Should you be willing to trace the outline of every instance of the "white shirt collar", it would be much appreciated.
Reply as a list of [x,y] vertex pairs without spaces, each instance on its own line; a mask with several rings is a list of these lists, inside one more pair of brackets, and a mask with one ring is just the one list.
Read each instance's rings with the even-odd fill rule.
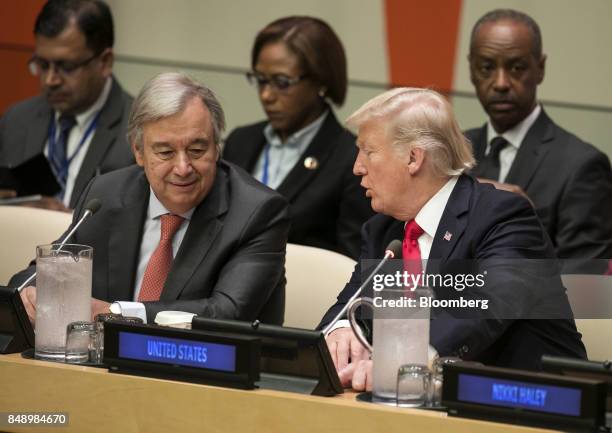
[[459,176],[452,176],[440,190],[431,198],[427,202],[416,215],[415,219],[418,225],[432,238],[435,236],[438,226],[450,196],[458,180]]
[[285,142],[283,143],[280,137],[275,132],[270,124],[266,125],[263,132],[266,139],[272,146],[291,145],[298,145],[305,141],[305,136],[310,136],[314,137],[324,121],[329,111],[327,108],[317,119],[305,127],[289,136]]
[[[106,81],[102,90],[102,91],[96,101],[85,111],[79,114],[75,115],[76,125],[79,128],[83,129],[87,127],[93,119],[96,114],[102,109],[106,102],[110,93],[112,85],[112,79],[110,76]],[[55,113],[55,119],[57,123],[61,114],[61,113],[57,111]]]
[[[149,199],[147,219],[153,220],[162,216],[166,214],[173,214],[168,210],[167,210],[163,204],[159,201],[151,187],[150,192]],[[190,220],[195,209],[196,208],[192,208],[192,209],[180,215],[182,217],[186,220]]]
[[496,137],[500,136],[507,140],[514,148],[518,149],[523,141],[523,140],[531,127],[535,122],[541,111],[541,107],[538,103],[533,111],[524,119],[512,128],[499,135],[493,127],[490,118],[487,122],[487,148],[485,153],[488,154],[491,142]]

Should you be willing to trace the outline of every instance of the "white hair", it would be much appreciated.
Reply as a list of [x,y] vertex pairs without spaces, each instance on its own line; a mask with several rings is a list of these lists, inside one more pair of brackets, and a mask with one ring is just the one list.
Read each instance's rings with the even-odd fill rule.
[[385,123],[386,129],[392,139],[392,144],[400,154],[407,154],[411,148],[416,147],[424,149],[430,155],[429,162],[435,174],[439,176],[456,175],[474,166],[475,162],[473,155],[471,143],[465,138],[457,122],[449,102],[440,94],[430,89],[414,88],[396,88],[385,92],[371,99],[364,104],[347,119],[347,126],[358,130],[363,123],[375,120]]
[[128,138],[130,143],[134,143],[137,149],[142,149],[142,132],[144,124],[174,115],[182,111],[190,100],[194,97],[199,97],[210,112],[213,132],[213,141],[218,146],[220,142],[221,135],[225,128],[225,117],[222,107],[213,91],[204,85],[182,73],[171,72],[158,75],[145,84],[133,103],[128,124]]

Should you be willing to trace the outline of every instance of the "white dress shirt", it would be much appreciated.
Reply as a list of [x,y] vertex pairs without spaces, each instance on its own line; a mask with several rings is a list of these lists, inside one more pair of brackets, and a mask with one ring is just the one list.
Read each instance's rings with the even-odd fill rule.
[[[151,256],[157,247],[159,243],[161,235],[161,216],[170,213],[157,198],[151,188],[150,192],[148,208],[143,231],[143,236],[140,247],[139,258],[135,282],[133,302],[121,301],[115,302],[111,311],[115,313],[120,313],[125,316],[140,317],[147,323],[146,316],[146,310],[144,304],[137,302],[146,269]],[[184,220],[172,239],[172,254],[174,259],[178,251],[188,227],[195,208],[185,213],[180,215]]]
[[[76,124],[71,130],[67,141],[66,156],[68,159],[73,158],[69,165],[68,170],[64,195],[62,200],[65,206],[69,206],[70,201],[75,182],[91,142],[95,134],[95,130],[87,137],[80,148],[78,147],[84,135],[94,119],[102,109],[106,102],[112,86],[112,79],[108,77],[101,93],[92,106],[82,113],[75,115]],[[44,154],[48,157],[48,149],[49,143],[47,139],[44,150]],[[61,113],[55,112],[54,116],[57,125]],[[59,140],[60,128],[56,128],[57,135],[56,140]]]
[[[275,133],[270,124],[266,125],[263,132],[267,141],[266,146],[269,146],[268,163],[268,175],[267,186],[273,189],[277,189],[289,173],[298,162],[320,129],[329,111],[325,110],[326,111],[313,122],[305,127],[289,136],[285,142]],[[254,167],[252,175],[258,180],[263,182],[264,173],[265,151],[265,146]]]
[[487,123],[487,146],[485,152],[485,156],[489,153],[492,140],[497,137],[500,136],[507,140],[510,144],[500,151],[499,157],[500,161],[499,182],[504,182],[509,172],[518,151],[527,133],[538,117],[541,111],[541,106],[538,104],[530,114],[522,121],[502,134],[498,134],[493,127],[489,119]]

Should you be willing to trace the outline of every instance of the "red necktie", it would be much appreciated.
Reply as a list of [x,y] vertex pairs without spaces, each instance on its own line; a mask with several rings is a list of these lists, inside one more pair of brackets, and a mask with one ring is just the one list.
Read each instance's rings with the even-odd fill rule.
[[404,267],[404,271],[410,274],[416,275],[421,274],[422,270],[421,254],[418,242],[418,239],[425,231],[418,225],[414,219],[406,224],[402,250]]
[[161,234],[159,244],[151,256],[145,271],[138,299],[139,302],[154,301],[159,301],[166,280],[173,261],[172,248],[172,240],[176,232],[180,227],[184,219],[181,216],[167,214],[161,216]]

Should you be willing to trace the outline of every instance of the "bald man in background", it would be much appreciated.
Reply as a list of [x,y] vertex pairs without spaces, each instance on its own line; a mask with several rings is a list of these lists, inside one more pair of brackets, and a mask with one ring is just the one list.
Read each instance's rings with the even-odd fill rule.
[[542,38],[538,24],[525,13],[507,9],[490,11],[479,19],[472,31],[469,59],[471,79],[479,99],[488,116],[487,123],[480,128],[467,131],[466,136],[473,143],[477,166],[473,172],[480,180],[494,183],[497,187],[525,195],[529,198],[553,243],[557,255],[563,259],[577,259],[565,262],[564,272],[602,272],[606,261],[592,259],[609,259],[612,255],[612,174],[608,157],[591,145],[555,124],[537,101],[537,87],[544,80],[546,57],[542,50]]

